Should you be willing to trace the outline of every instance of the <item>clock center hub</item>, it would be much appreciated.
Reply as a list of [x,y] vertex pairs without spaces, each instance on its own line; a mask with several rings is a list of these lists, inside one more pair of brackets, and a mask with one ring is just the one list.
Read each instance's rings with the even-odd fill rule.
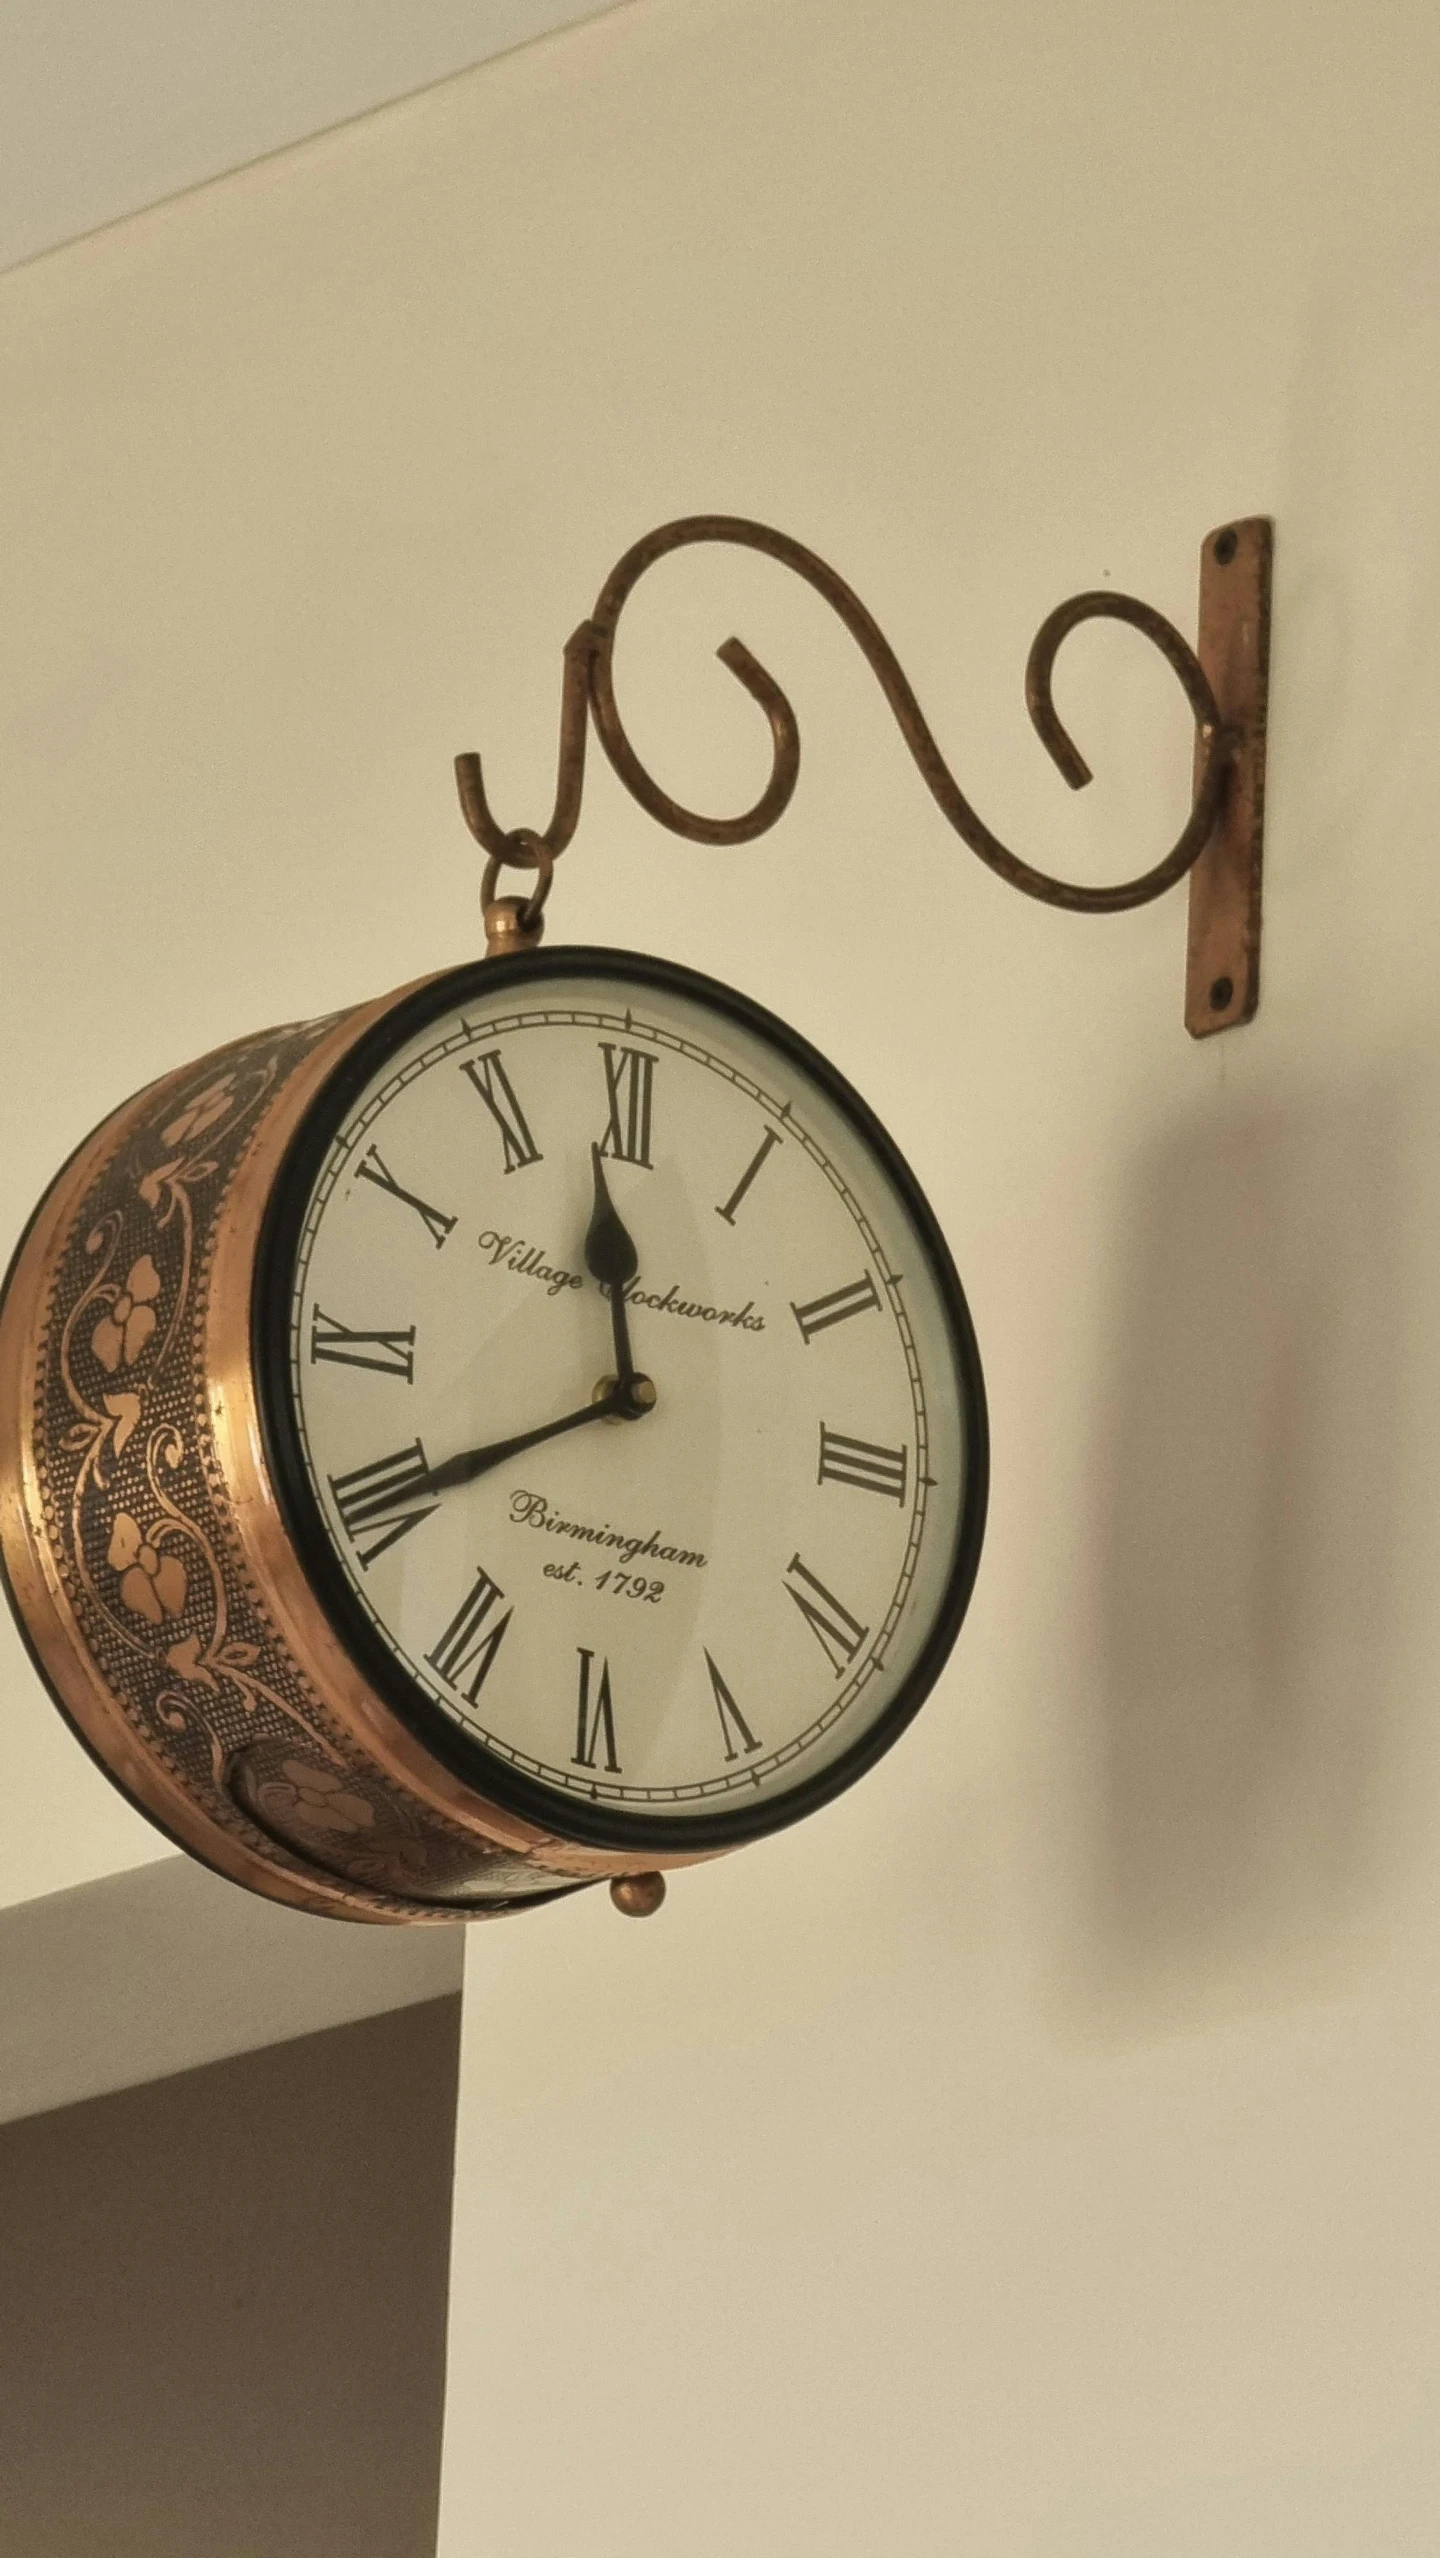
[[[657,1402],[657,1390],[653,1381],[644,1373],[636,1373],[630,1380],[626,1393],[627,1399],[619,1403],[608,1418],[619,1421],[634,1421],[653,1410]],[[592,1403],[607,1402],[621,1391],[621,1380],[614,1374],[606,1374],[598,1380],[592,1392]]]

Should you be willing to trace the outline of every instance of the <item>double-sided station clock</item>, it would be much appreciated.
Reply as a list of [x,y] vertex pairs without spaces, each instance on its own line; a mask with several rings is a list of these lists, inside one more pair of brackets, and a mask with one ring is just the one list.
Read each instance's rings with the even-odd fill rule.
[[383,1920],[497,1914],[608,1876],[622,1906],[645,1908],[653,1876],[796,1821],[865,1773],[916,1713],[952,1647],[975,1574],[986,1500],[986,1427],[980,1370],[962,1292],[936,1221],[896,1148],[840,1074],[790,1029],[723,985],[633,952],[557,948],[483,960],[344,1015],[240,1042],[142,1092],[80,1148],[38,1209],[13,1265],[0,1318],[0,1532],[8,1590],[37,1665],[79,1735],[131,1799],[175,1840],[236,1881],[317,1912]]
[[[803,543],[749,519],[695,515],[658,528],[624,553],[565,649],[555,810],[544,834],[499,825],[475,754],[456,758],[462,811],[489,860],[481,893],[490,956],[341,1015],[258,1035],[165,1078],[118,1110],[63,1168],[21,1239],[0,1306],[0,1564],[36,1667],[99,1763],[168,1835],[235,1881],[310,1911],[383,1922],[495,1915],[606,1879],[621,1909],[656,1907],[667,1869],[721,1853],[814,1811],[874,1766],[930,1693],[964,1617],[983,1535],[988,1463],[983,1383],[965,1300],[937,1223],[899,1151],[840,1073],[793,1030],[722,984],[633,951],[538,947],[555,861],[576,832],[590,725],[631,798],[671,832],[712,845],[752,842],[787,808],[799,770],[799,727],[782,687],[738,638],[718,654],[769,724],[772,774],[751,808],[718,819],[682,806],[641,764],[616,704],[612,661],[619,617],[638,580],[670,553],[719,542],[779,561],[828,604],[864,655],[941,815],[994,873],[1049,906],[1092,914],[1140,907],[1191,876],[1185,1024],[1197,1038],[1247,1022],[1257,1007],[1272,529],[1262,517],[1218,527],[1201,546],[1200,655],[1152,606],[1108,588],[1071,597],[1041,624],[1025,673],[1031,720],[1073,788],[1090,778],[1051,693],[1056,650],[1085,621],[1119,619],[1159,649],[1183,688],[1196,729],[1190,813],[1169,853],[1135,878],[1093,889],[1040,872],[1001,843],[964,796],[883,633],[850,587]],[[503,867],[538,873],[530,898],[495,898]]]

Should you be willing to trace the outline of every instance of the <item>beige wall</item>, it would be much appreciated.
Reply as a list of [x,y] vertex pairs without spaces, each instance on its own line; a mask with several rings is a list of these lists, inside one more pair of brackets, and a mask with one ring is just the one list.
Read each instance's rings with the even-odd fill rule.
[[430,2558],[438,2493],[458,2002],[447,1998],[0,2129],[0,2544],[8,2558],[340,2558]]
[[[638,0],[634,8],[6,280],[0,288],[0,679],[12,1224],[66,1143],[140,1078],[243,1027],[348,1000],[474,947],[474,867],[450,803],[449,756],[476,742],[515,821],[548,810],[559,649],[619,549],[670,512],[723,507],[771,517],[831,555],[887,625],[980,807],[1041,859],[1093,879],[1139,866],[1176,826],[1188,743],[1165,672],[1119,631],[1075,642],[1060,696],[1100,778],[1071,801],[1025,728],[1019,674],[1034,624],[1066,592],[1111,580],[1188,619],[1200,535],[1233,511],[1273,510],[1280,541],[1265,1004],[1256,1028],[1197,1050],[1179,1029],[1184,904],[1091,925],[1021,904],[951,846],[840,634],[760,563],[689,560],[638,600],[620,671],[638,740],[682,794],[736,806],[763,769],[754,715],[706,653],[737,628],[794,691],[807,761],[781,836],[731,856],[671,844],[600,774],[555,898],[557,934],[638,942],[733,979],[826,1046],[892,1125],[936,1203],[970,1290],[992,1390],[996,1495],[978,1599],[950,1672],[904,1748],[823,1819],[684,1883],[647,1931],[591,1898],[472,1940],[460,2128],[443,2558],[681,2546],[690,2557],[1427,2558],[1440,2534],[1437,1599],[1440,1540],[1440,879],[1433,820],[1440,564],[1434,111],[1440,35],[1425,3],[957,8],[932,0]],[[34,1761],[0,1797],[4,1855],[49,1889],[135,1850],[12,1658],[3,1749]]]
[[95,1881],[0,1910],[0,2123],[20,2119],[367,2017],[459,1994],[464,1971],[464,1931],[447,1927],[312,1926],[304,1914],[240,1890],[184,1855],[173,1854]]

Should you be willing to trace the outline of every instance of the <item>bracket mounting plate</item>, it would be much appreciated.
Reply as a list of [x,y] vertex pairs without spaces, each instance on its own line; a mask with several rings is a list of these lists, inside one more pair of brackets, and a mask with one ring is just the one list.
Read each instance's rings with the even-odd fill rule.
[[1229,784],[1215,831],[1190,872],[1185,1027],[1197,1038],[1242,1025],[1253,1017],[1259,1001],[1262,866],[1273,545],[1272,520],[1256,516],[1219,527],[1206,537],[1201,556],[1198,655],[1227,726],[1236,740]]

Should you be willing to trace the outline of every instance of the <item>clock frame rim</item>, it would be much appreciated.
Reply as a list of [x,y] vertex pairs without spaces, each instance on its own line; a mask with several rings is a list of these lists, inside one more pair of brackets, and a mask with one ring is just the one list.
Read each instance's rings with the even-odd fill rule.
[[[429,976],[362,1010],[370,1017],[311,1094],[272,1176],[255,1246],[250,1304],[250,1382],[268,1486],[296,1563],[336,1645],[393,1722],[476,1802],[581,1862],[590,1875],[639,1859],[670,1866],[707,1859],[791,1827],[845,1792],[885,1756],[920,1711],[949,1659],[973,1593],[986,1526],[989,1480],[988,1411],[978,1345],[964,1290],[938,1218],[896,1140],[840,1070],[799,1031],[737,988],[659,955],[597,945],[571,944],[478,959]],[[316,1179],[343,1117],[385,1063],[421,1028],[474,995],[590,970],[639,987],[668,987],[735,1019],[810,1076],[839,1111],[893,1186],[924,1250],[945,1316],[959,1395],[966,1482],[942,1596],[907,1678],[876,1721],[830,1764],[783,1793],[714,1813],[685,1816],[620,1811],[549,1789],[462,1731],[405,1671],[377,1634],[350,1587],[304,1466],[290,1388],[289,1343],[296,1252]]]

